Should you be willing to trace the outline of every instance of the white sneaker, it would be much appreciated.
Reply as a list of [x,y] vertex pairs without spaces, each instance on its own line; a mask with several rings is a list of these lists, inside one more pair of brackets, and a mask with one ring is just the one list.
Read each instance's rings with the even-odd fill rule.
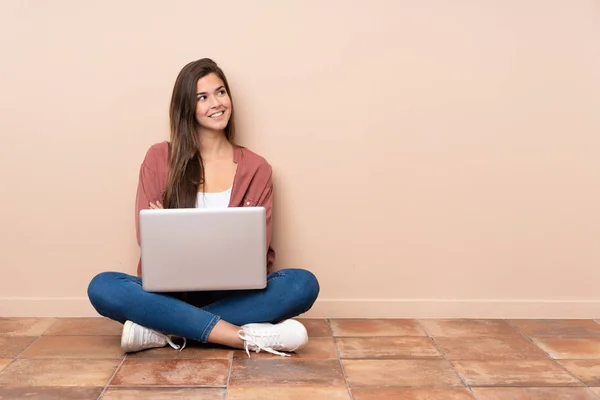
[[153,348],[165,347],[167,343],[176,350],[183,350],[186,344],[186,339],[183,337],[184,343],[182,347],[174,343],[169,336],[139,325],[131,321],[126,321],[124,325],[121,340],[121,347],[126,352],[136,352],[142,350]]
[[260,352],[262,350],[274,354],[284,356],[290,356],[279,351],[293,352],[305,346],[308,342],[308,337],[306,329],[301,323],[295,320],[289,319],[277,324],[263,323],[255,323],[244,325],[239,332],[239,336],[244,342],[244,348],[250,358],[250,351]]

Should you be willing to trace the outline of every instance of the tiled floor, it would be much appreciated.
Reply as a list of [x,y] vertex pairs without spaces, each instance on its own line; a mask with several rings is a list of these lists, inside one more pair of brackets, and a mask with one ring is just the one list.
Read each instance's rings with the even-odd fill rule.
[[39,399],[63,400],[194,399],[262,400],[267,399],[442,400],[503,400],[508,399],[547,400],[600,400],[600,323],[589,320],[304,320],[311,338],[307,347],[291,357],[284,358],[264,353],[252,353],[250,360],[244,352],[218,348],[189,347],[180,352],[167,348],[151,350],[125,356],[120,348],[120,324],[100,318],[72,319],[0,319],[0,400]]

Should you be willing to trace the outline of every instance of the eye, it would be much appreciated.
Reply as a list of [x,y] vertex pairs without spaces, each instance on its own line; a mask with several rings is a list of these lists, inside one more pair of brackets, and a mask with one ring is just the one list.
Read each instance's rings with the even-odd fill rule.
[[207,99],[206,98],[206,96],[205,95],[201,95],[197,97],[198,102],[199,101]]
[[218,91],[219,96],[224,96],[226,94],[226,90],[224,89],[222,89]]

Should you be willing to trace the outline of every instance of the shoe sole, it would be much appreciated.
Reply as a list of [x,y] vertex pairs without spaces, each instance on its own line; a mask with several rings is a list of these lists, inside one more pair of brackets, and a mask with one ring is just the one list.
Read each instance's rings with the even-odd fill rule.
[[131,330],[133,327],[133,322],[131,321],[126,321],[123,328],[121,340],[121,348],[126,352],[128,352],[129,345],[129,341]]

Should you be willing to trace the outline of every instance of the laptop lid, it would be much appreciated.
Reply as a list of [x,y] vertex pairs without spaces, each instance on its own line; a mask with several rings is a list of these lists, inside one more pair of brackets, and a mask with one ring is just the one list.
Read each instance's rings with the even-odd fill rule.
[[142,286],[145,291],[154,292],[205,291],[214,290],[261,289],[266,287],[266,257],[267,253],[266,234],[266,211],[264,207],[232,207],[220,209],[187,208],[183,209],[150,209],[140,211],[140,229],[142,272]]

